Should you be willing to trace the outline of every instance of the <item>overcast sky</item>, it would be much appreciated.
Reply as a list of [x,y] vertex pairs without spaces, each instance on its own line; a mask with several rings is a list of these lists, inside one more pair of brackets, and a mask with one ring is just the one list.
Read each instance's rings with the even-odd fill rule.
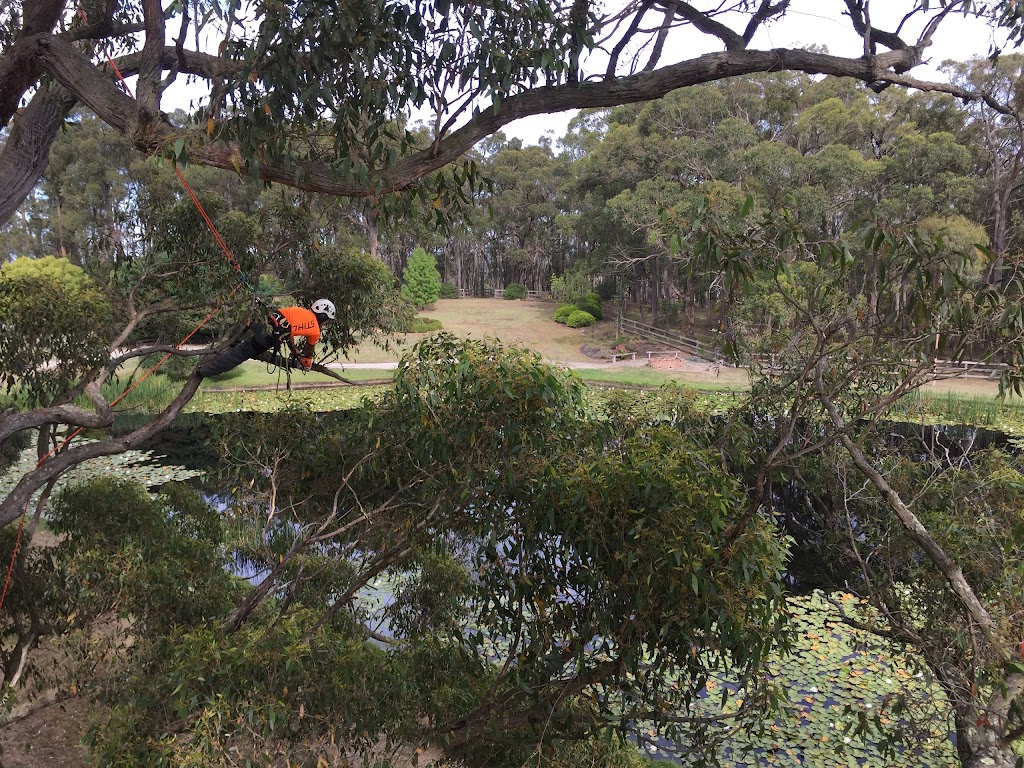
[[[752,43],[752,47],[761,49],[801,47],[811,45],[825,45],[832,54],[858,56],[864,45],[852,30],[850,19],[841,15],[841,2],[819,0],[794,0],[784,19],[759,30]],[[947,80],[937,69],[944,59],[962,60],[987,55],[994,40],[990,29],[979,19],[952,14],[942,22],[929,50],[930,62],[909,74],[922,79]],[[556,140],[565,134],[574,111],[520,119],[503,128],[505,135],[520,138],[527,144],[536,144],[541,136],[548,134]],[[669,64],[721,49],[719,41],[687,27],[674,32],[666,44],[661,63]],[[180,77],[165,93],[164,109],[179,108],[191,110],[198,106],[197,99],[207,90]],[[894,32],[902,15],[894,13],[894,7],[908,7],[905,3],[882,0],[871,5],[873,25]],[[585,73],[603,73],[608,58],[598,50],[583,65]],[[923,22],[915,20],[903,30],[904,39],[915,42]],[[742,30],[746,17],[737,15],[731,28]],[[657,21],[653,14],[648,18],[652,26]],[[629,55],[625,52],[620,60],[625,61]]]

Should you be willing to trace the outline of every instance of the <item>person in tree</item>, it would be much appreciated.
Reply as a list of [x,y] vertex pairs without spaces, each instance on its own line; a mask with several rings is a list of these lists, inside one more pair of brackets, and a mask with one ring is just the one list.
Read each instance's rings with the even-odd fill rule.
[[335,318],[336,310],[334,303],[327,299],[317,299],[309,309],[298,306],[280,308],[270,312],[265,321],[251,324],[237,342],[223,352],[209,359],[201,365],[199,371],[203,377],[212,377],[228,372],[246,360],[256,358],[269,350],[276,349],[283,343],[287,343],[292,357],[304,371],[310,370],[315,356],[315,347],[321,337],[321,326]]

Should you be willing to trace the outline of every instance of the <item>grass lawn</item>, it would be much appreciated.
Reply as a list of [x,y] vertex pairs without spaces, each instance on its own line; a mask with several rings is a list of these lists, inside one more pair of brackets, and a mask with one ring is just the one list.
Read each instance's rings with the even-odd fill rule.
[[645,367],[624,367],[618,368],[602,368],[598,369],[582,368],[573,369],[575,373],[586,382],[619,384],[649,387],[658,387],[672,382],[691,389],[711,390],[741,391],[749,389],[744,372],[741,380],[734,376],[724,377],[716,377],[712,374],[653,369]]
[[[287,379],[284,369],[270,368],[260,361],[248,361],[224,375],[205,380],[202,385],[203,389],[212,389],[242,387],[271,386],[278,385],[285,387]],[[361,369],[350,368],[337,370],[340,375],[355,381],[362,381],[393,378],[393,370]],[[304,373],[300,370],[292,370],[291,379],[292,383],[336,383],[337,380],[323,374],[314,372]]]

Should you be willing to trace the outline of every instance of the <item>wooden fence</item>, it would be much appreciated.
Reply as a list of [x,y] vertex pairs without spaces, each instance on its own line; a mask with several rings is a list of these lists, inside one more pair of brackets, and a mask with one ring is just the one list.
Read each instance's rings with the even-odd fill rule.
[[[543,301],[550,300],[551,296],[549,292],[530,290],[526,291],[526,299]],[[504,299],[504,288],[496,288],[494,291],[494,299]]]
[[[932,362],[931,373],[938,378],[949,378],[960,377],[997,379],[1008,366],[1004,363],[993,363],[967,360],[959,361],[937,359]],[[781,366],[775,354],[757,356],[761,368],[771,372],[776,372],[780,370]],[[908,361],[908,365],[915,365],[914,361]]]
[[620,315],[618,319],[618,334],[636,336],[658,341],[690,355],[714,362],[725,362],[726,358],[717,351],[712,345],[694,338],[687,337],[657,328],[653,326],[625,318]]

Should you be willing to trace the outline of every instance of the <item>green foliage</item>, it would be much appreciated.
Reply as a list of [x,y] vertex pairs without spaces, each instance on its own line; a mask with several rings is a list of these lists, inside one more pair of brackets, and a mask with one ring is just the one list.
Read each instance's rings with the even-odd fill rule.
[[318,298],[329,298],[337,306],[337,317],[321,329],[323,343],[327,344],[332,352],[345,354],[360,342],[372,341],[379,346],[387,347],[387,336],[401,331],[412,317],[412,312],[397,290],[394,277],[385,265],[360,249],[324,246],[313,250],[307,259],[311,275],[295,293],[297,299],[307,307]]
[[283,281],[275,275],[265,274],[261,274],[259,278],[257,289],[259,295],[269,302],[276,302],[285,292],[285,285]]
[[566,324],[567,318],[575,312],[579,311],[578,307],[572,304],[568,304],[560,307],[554,314],[554,321],[562,324]]
[[161,496],[152,498],[141,485],[123,480],[100,478],[64,490],[56,499],[49,522],[54,532],[63,538],[54,555],[60,566],[62,587],[72,595],[78,611],[95,616],[107,613],[133,619],[135,630],[144,637],[158,638],[176,625],[203,623],[222,615],[234,591],[222,548],[223,534],[220,517],[198,493],[184,485],[172,484],[165,487]]
[[607,301],[613,299],[617,294],[617,282],[615,278],[611,277],[604,277],[598,284],[594,292],[601,301]]
[[552,277],[551,286],[551,292],[555,301],[564,304],[571,304],[591,291],[591,279],[580,271],[572,271],[560,276]]
[[[318,759],[337,759],[339,744],[356,753],[369,749],[380,733],[401,734],[409,728],[408,713],[416,710],[416,684],[402,660],[372,646],[350,625],[347,631],[323,630],[310,641],[303,633],[313,618],[301,610],[273,622],[255,624],[227,639],[213,627],[198,625],[175,628],[162,643],[148,643],[136,653],[139,661],[123,684],[109,719],[95,726],[85,740],[102,765],[183,765],[228,766],[233,759],[258,761],[269,755],[314,765]],[[174,738],[168,730],[169,721],[153,717],[160,711],[185,723],[183,737]]]
[[413,318],[406,327],[405,333],[428,333],[442,329],[442,323],[439,319],[418,316]]
[[411,304],[417,308],[421,309],[434,303],[440,295],[441,276],[437,269],[435,256],[427,253],[422,247],[417,247],[411,255],[403,272],[402,296]]
[[566,325],[571,328],[579,328],[593,325],[596,321],[594,316],[588,312],[581,310],[577,310],[567,316],[566,321]]
[[581,310],[589,313],[597,320],[603,319],[603,315],[601,299],[596,293],[591,292],[575,302],[576,306]]
[[460,293],[459,288],[455,285],[450,283],[442,282],[440,287],[439,298],[444,299],[455,299],[460,298]]
[[518,300],[525,299],[527,294],[526,286],[518,283],[509,284],[504,290],[503,295],[504,300]]
[[33,404],[46,404],[56,395],[82,381],[86,375],[106,362],[112,306],[102,288],[80,268],[63,259],[45,257],[41,259],[22,258],[0,267],[0,373],[8,393],[16,389]]

